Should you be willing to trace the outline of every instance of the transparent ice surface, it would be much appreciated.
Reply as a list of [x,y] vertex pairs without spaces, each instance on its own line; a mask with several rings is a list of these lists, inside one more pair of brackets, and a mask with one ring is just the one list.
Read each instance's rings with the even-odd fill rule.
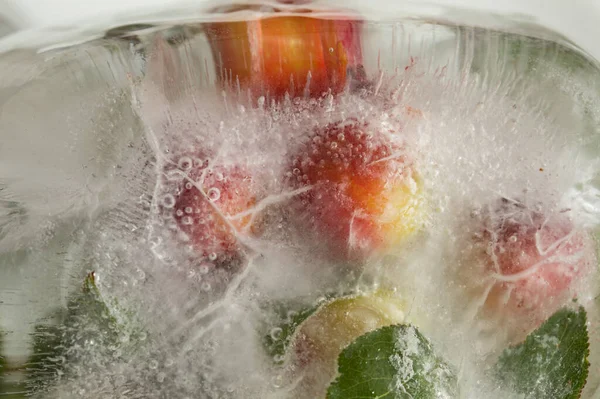
[[[105,39],[40,53],[17,49],[0,58],[0,73],[11,78],[2,83],[0,126],[0,327],[1,331],[0,397],[16,391],[42,398],[271,398],[302,397],[302,377],[293,380],[266,355],[261,344],[262,331],[273,323],[270,305],[291,300],[310,306],[326,295],[383,286],[401,292],[415,319],[452,364],[461,364],[461,393],[465,398],[517,396],[494,388],[482,373],[509,339],[505,331],[478,316],[481,296],[464,297],[457,271],[464,251],[455,245],[471,232],[472,216],[502,197],[548,215],[566,211],[575,228],[596,234],[599,219],[598,64],[567,43],[474,28],[408,21],[366,23],[363,34],[364,69],[373,86],[312,99],[290,98],[276,104],[268,98],[253,99],[230,79],[231,89],[222,90],[217,79],[224,73],[217,67],[201,24],[161,27],[139,26],[140,32],[122,33],[114,29]],[[322,243],[304,229],[286,225],[292,201],[304,191],[286,184],[290,153],[319,126],[352,117],[394,131],[390,138],[412,149],[426,192],[422,234],[381,256],[373,256],[365,267],[330,260]],[[213,202],[201,213],[236,225],[241,256],[230,258],[209,250],[199,256],[197,246],[168,210],[186,182]],[[89,272],[93,270],[105,298],[114,298],[108,309],[134,329],[118,332],[118,344],[107,340],[102,331],[85,336],[86,319],[67,325],[62,315]],[[597,396],[600,354],[598,282],[594,272],[578,288],[579,300],[589,310],[592,368],[585,398]],[[255,199],[246,211],[222,208],[222,183],[242,173],[256,180],[247,188]],[[66,334],[77,335],[66,354],[55,355],[52,338]],[[260,235],[242,234],[248,220],[265,221]],[[51,362],[41,364],[39,348],[50,352]],[[199,164],[209,171],[198,176],[189,171]]]

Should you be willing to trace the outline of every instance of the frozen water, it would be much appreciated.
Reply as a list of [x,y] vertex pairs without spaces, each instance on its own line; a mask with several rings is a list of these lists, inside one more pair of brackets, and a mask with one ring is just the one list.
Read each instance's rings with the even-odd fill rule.
[[[271,309],[281,303],[293,303],[296,308],[314,305],[326,295],[379,288],[395,290],[407,305],[407,314],[453,364],[461,366],[460,385],[465,397],[511,397],[511,393],[493,393],[483,372],[507,343],[515,339],[508,325],[482,315],[492,289],[474,293],[464,289],[469,280],[483,281],[461,266],[469,256],[484,256],[473,237],[485,237],[486,213],[504,198],[526,215],[552,215],[570,226],[565,234],[536,235],[535,257],[556,250],[559,264],[579,268],[578,241],[570,239],[570,231],[584,232],[587,245],[594,246],[587,234],[597,234],[599,216],[598,66],[564,45],[537,39],[459,27],[406,22],[366,24],[364,53],[368,84],[350,84],[342,94],[325,93],[319,98],[254,98],[235,84],[222,90],[207,39],[197,26],[151,32],[127,41],[103,40],[73,48],[34,55],[23,52],[7,54],[0,66],[16,78],[2,89],[2,140],[0,151],[0,328],[4,331],[2,355],[19,372],[35,350],[32,338],[45,338],[35,326],[58,326],[60,331],[79,334],[77,325],[63,326],[56,314],[80,288],[87,272],[95,270],[103,297],[118,301],[108,312],[120,322],[130,322],[123,314],[134,313],[142,333],[118,335],[120,344],[96,345],[89,339],[70,348],[65,373],[37,397],[160,398],[296,398],[304,376],[287,363],[279,367],[263,348],[264,335],[279,339],[278,317]],[[316,186],[294,161],[296,152],[319,147],[326,134],[314,133],[340,121],[342,126],[369,126],[367,134],[381,135],[392,148],[373,163],[410,159],[416,175],[409,193],[424,192],[418,211],[419,227],[410,237],[361,263],[355,259],[331,260],[328,241],[313,233],[310,222],[293,224],[297,206]],[[591,376],[599,375],[600,343],[596,261],[576,288],[578,300],[588,308],[592,337]],[[327,151],[345,155],[353,133],[339,130]],[[586,394],[591,398],[599,383],[591,378]],[[595,262],[594,254],[584,253],[583,258]],[[510,249],[510,237],[500,243]],[[513,218],[501,212],[501,221]],[[493,235],[505,230],[489,228]]]

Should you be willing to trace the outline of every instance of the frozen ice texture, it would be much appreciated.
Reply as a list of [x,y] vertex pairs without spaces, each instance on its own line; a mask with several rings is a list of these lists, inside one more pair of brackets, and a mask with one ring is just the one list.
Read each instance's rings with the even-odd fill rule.
[[[472,312],[480,298],[466,294],[456,274],[473,232],[468,224],[476,212],[503,198],[521,202],[544,214],[564,214],[577,230],[595,234],[598,218],[597,106],[597,67],[556,44],[480,30],[408,23],[398,24],[368,24],[365,34],[365,67],[369,83],[335,96],[285,98],[278,103],[250,96],[243,90],[220,89],[206,38],[191,26],[184,29],[183,39],[161,32],[142,37],[142,46],[121,42],[95,42],[80,48],[39,55],[33,66],[13,54],[2,67],[24,80],[4,87],[2,122],[7,133],[0,147],[0,169],[12,173],[0,176],[0,258],[5,259],[0,301],[8,302],[9,287],[16,286],[14,308],[0,304],[0,328],[9,331],[9,353],[27,354],[27,338],[36,323],[53,323],[43,318],[64,302],[89,270],[96,270],[101,290],[138,314],[148,334],[141,350],[127,357],[114,348],[98,352],[72,348],[83,355],[74,365],[76,378],[63,377],[52,391],[39,397],[164,397],[279,398],[292,396],[303,375],[290,383],[262,348],[262,335],[277,319],[270,311],[274,304],[298,301],[301,307],[315,305],[323,295],[383,287],[400,292],[421,329],[453,364],[462,365],[461,386],[467,397],[480,397],[491,389],[481,373],[506,342],[506,334]],[[423,229],[410,240],[360,262],[331,262],[325,244],[291,222],[290,201],[311,187],[296,189],[283,183],[294,145],[300,145],[319,127],[351,118],[365,121],[400,139],[411,149],[427,201]],[[591,272],[577,299],[589,308],[592,336],[592,363],[599,358],[597,278]],[[223,255],[213,233],[184,228],[204,217],[211,217],[210,226],[219,221],[218,232],[236,244],[236,258]],[[200,205],[177,205],[183,189],[197,192]],[[222,204],[249,191],[251,200],[227,208]],[[229,187],[223,184],[251,175],[252,184]],[[14,314],[23,315],[18,326]]]

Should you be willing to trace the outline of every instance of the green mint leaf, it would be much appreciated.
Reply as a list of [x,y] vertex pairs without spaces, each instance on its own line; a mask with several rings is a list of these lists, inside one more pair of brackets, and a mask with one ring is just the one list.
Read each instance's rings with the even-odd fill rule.
[[338,359],[339,376],[330,385],[327,392],[327,399],[379,399],[414,398],[425,399],[457,397],[457,380],[452,368],[443,359],[436,355],[430,342],[414,326],[402,324],[384,327],[361,336],[343,350]]
[[495,374],[501,383],[530,399],[578,399],[586,382],[590,364],[588,360],[589,350],[589,339],[586,323],[587,319],[585,309],[581,307],[577,310],[563,309],[558,311],[536,330],[529,335],[524,342],[514,347],[506,349],[500,357],[495,368]]

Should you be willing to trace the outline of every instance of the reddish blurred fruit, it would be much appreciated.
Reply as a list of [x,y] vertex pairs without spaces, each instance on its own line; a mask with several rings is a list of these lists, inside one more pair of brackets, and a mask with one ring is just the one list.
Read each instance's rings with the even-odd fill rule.
[[335,256],[352,259],[364,258],[375,250],[388,248],[415,231],[422,222],[420,215],[422,204],[419,181],[414,172],[414,167],[404,147],[394,142],[389,132],[382,132],[355,120],[330,124],[314,132],[296,153],[288,172],[289,184],[296,188],[309,187],[308,191],[296,197],[298,214],[318,235],[320,240],[327,242]]
[[484,231],[476,237],[475,241],[485,274],[490,277],[491,288],[484,305],[484,311],[494,314],[502,313],[513,319],[519,319],[519,327],[525,330],[533,328],[571,299],[576,297],[582,279],[593,270],[596,263],[595,246],[592,238],[584,231],[577,228],[565,213],[544,214],[527,208],[520,204],[505,200],[487,216],[484,222]]
[[301,16],[276,16],[247,21],[214,23],[208,24],[206,30],[217,69],[217,75],[223,85],[234,88],[238,85],[244,94],[248,88],[252,91],[254,99],[265,94],[270,99],[281,100],[287,91],[291,97],[303,96],[318,97],[330,89],[335,93],[341,92],[345,87],[348,68],[352,68],[362,63],[362,54],[360,40],[361,21],[357,20],[330,20],[309,17],[305,14]]
[[200,159],[193,160],[185,157],[184,166],[179,170],[186,174],[173,196],[174,202],[167,196],[169,203],[163,205],[168,211],[172,213],[180,232],[183,232],[198,255],[206,257],[212,261],[224,260],[239,252],[239,237],[251,233],[251,215],[242,214],[250,209],[256,202],[255,182],[249,172],[240,166],[221,166],[207,167],[207,161]]

